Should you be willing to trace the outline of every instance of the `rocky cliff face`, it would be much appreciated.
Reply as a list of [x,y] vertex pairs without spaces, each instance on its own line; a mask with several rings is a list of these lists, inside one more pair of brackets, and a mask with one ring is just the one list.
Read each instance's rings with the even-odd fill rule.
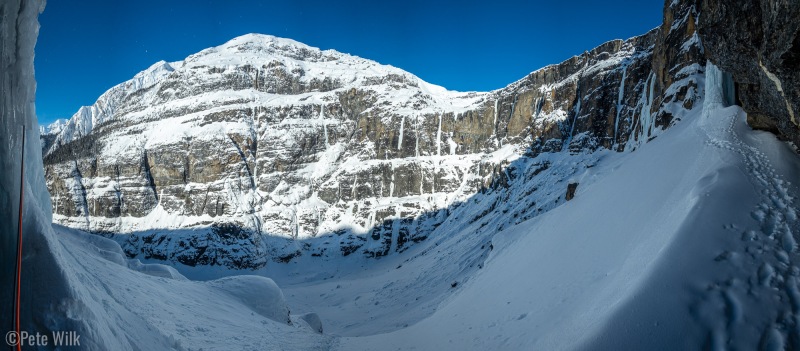
[[795,147],[800,146],[800,22],[800,2],[789,0],[738,0],[726,1],[711,0],[698,2],[703,14],[698,24],[698,30],[709,59],[723,70],[732,74],[736,87],[736,98],[748,115],[748,123],[753,127],[771,131],[786,140],[793,142]]
[[[261,35],[246,35],[172,63],[160,62],[102,95],[93,106],[81,108],[58,132],[45,135],[50,144],[44,160],[57,223],[109,235],[122,243],[128,255],[177,261],[189,265],[207,264],[256,269],[271,260],[288,261],[299,255],[323,256],[356,254],[377,257],[397,252],[444,230],[439,226],[449,217],[473,224],[488,215],[505,217],[509,226],[561,204],[568,182],[609,152],[629,152],[658,135],[696,105],[701,96],[704,51],[695,31],[699,9],[693,4],[668,5],[663,25],[641,36],[609,42],[559,64],[545,67],[502,89],[490,92],[457,93],[426,83],[408,72],[331,50],[322,51],[294,41]],[[499,202],[518,203],[516,211],[495,210]]]

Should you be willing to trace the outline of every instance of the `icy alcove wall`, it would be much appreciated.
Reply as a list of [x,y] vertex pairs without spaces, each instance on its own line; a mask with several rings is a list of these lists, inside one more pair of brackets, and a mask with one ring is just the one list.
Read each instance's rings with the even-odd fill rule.
[[[0,209],[0,259],[2,263],[0,273],[0,313],[4,332],[12,329],[12,320],[7,317],[12,315],[14,265],[16,257],[17,217],[18,212],[20,156],[22,129],[24,123],[29,134],[35,136],[36,131],[33,102],[35,91],[35,83],[33,75],[33,51],[38,30],[37,16],[42,5],[39,1],[3,0],[0,4],[0,142]],[[29,143],[26,152],[30,161],[27,171],[29,203],[25,210],[29,212],[35,207],[46,207],[42,210],[37,210],[39,218],[28,218],[27,224],[31,220],[48,221],[49,202],[46,192],[42,193],[44,182],[41,163],[36,160],[40,153],[34,143],[38,144],[37,137],[34,142]]]
[[76,306],[82,305],[74,296],[79,295],[69,282],[77,280],[69,277],[70,273],[62,268],[60,245],[54,236],[51,224],[51,204],[45,183],[34,103],[36,85],[34,75],[34,49],[38,33],[38,16],[44,8],[44,0],[0,0],[0,213],[0,259],[2,263],[0,271],[0,312],[3,334],[13,328],[12,319],[13,284],[17,242],[17,224],[20,178],[22,133],[23,125],[28,136],[25,147],[25,165],[23,222],[23,265],[22,280],[21,329],[32,333],[36,332],[47,333],[52,330],[72,330],[86,334],[88,322],[86,314],[75,314]]
[[729,106],[736,104],[735,87],[731,74],[721,70],[709,60],[706,64],[705,85],[705,103],[703,107],[704,113],[707,116],[711,110]]

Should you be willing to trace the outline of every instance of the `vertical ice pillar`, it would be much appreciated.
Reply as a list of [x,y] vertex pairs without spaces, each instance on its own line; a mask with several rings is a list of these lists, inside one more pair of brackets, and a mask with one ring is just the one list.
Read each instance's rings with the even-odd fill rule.
[[[35,85],[33,64],[34,48],[38,32],[38,15],[43,5],[39,0],[5,0],[0,3],[0,67],[3,67],[0,76],[0,265],[0,310],[2,318],[0,330],[4,332],[12,330],[12,317],[13,286],[17,239],[17,223],[20,182],[21,151],[23,125],[28,135],[25,153],[26,161],[26,205],[23,211],[26,215],[41,216],[42,218],[26,218],[25,229],[30,221],[40,220],[49,223],[51,215],[49,197],[44,182],[40,144],[37,136],[38,128],[35,117],[34,107]],[[43,211],[32,211],[37,206],[46,209]]]
[[735,94],[732,76],[728,73],[722,71],[709,60],[706,65],[705,80],[705,91],[704,114],[712,109],[726,107],[735,104]]

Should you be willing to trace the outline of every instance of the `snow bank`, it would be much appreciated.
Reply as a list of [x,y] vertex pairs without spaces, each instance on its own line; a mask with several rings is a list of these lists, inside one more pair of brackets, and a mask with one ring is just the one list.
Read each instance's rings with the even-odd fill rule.
[[284,323],[291,324],[289,309],[287,305],[282,292],[274,281],[266,277],[247,275],[240,275],[223,278],[208,282],[208,284],[221,290],[234,297],[257,313],[273,320]]
[[189,280],[181,274],[173,267],[161,264],[157,264],[153,263],[147,264],[142,263],[137,259],[133,259],[128,261],[127,267],[131,269],[148,275],[178,280]]
[[84,233],[76,232],[76,235],[80,235],[83,242],[88,247],[96,250],[98,256],[102,257],[109,261],[129,269],[153,276],[168,278],[178,280],[188,280],[174,268],[166,265],[153,263],[146,264],[137,259],[127,259],[126,255],[118,243],[110,239],[95,235]]
[[96,316],[90,329],[82,332],[82,342],[90,343],[84,349],[113,350],[150,350],[247,349],[268,349],[301,350],[329,348],[333,338],[318,334],[305,325],[289,325],[288,311],[281,292],[271,280],[261,277],[243,276],[209,282],[197,282],[184,279],[170,268],[161,265],[141,264],[137,259],[124,262],[115,258],[122,251],[115,242],[76,230],[54,225],[65,254],[62,265],[73,272],[75,281],[80,283],[79,298],[74,299],[73,318],[85,319],[89,316]]
[[307,313],[297,316],[297,319],[308,325],[310,329],[318,333],[322,334],[322,321],[317,314],[312,312],[313,313]]

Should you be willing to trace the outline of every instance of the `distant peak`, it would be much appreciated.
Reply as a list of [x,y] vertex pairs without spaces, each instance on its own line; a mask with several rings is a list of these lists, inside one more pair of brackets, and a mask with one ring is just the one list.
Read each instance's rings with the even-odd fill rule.
[[255,45],[263,47],[278,48],[283,48],[287,47],[317,51],[322,51],[318,48],[310,46],[292,39],[277,37],[272,35],[255,33],[250,33],[233,38],[221,46],[226,48],[237,47],[244,45]]
[[174,67],[168,62],[161,60],[151,65],[151,66],[135,75],[134,78],[141,78],[154,75],[163,72],[169,72],[174,71]]

